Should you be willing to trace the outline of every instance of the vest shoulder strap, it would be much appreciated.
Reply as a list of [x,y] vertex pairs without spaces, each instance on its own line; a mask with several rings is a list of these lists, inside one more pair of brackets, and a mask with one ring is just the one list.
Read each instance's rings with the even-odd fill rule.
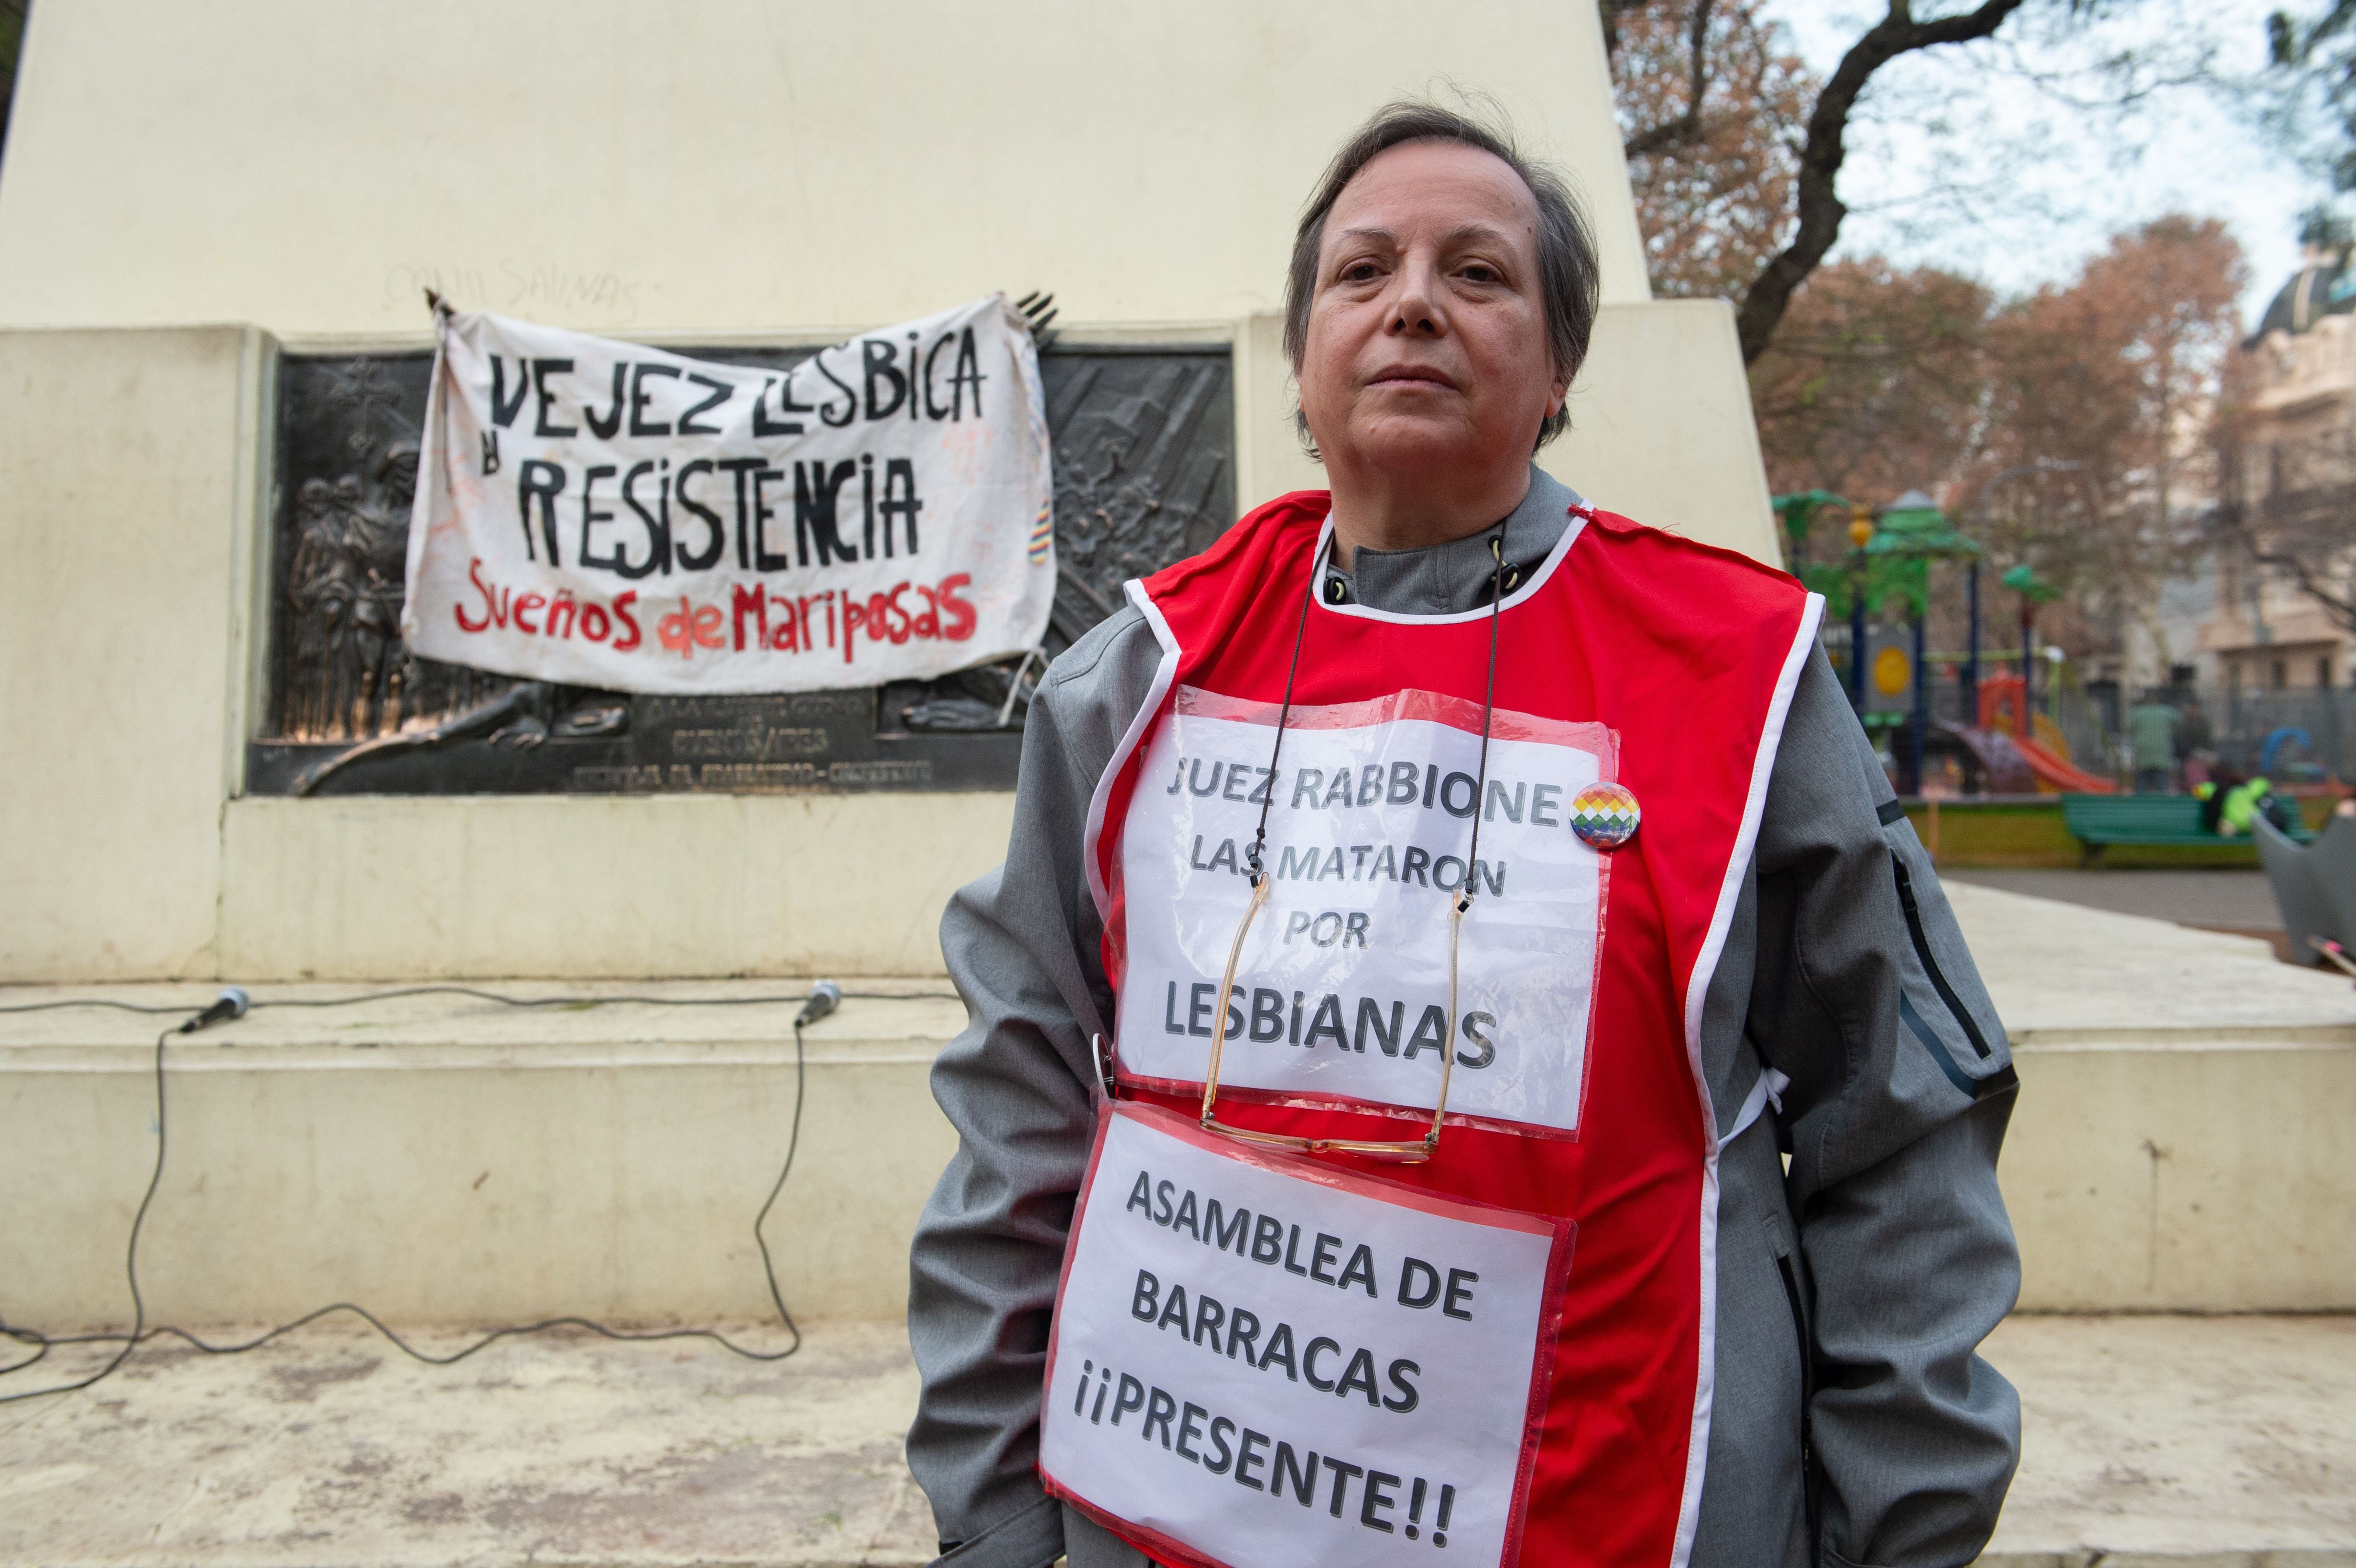
[[1618,571],[1647,581],[1657,589],[1670,589],[1705,600],[1724,596],[1728,603],[1786,616],[1804,601],[1808,591],[1791,574],[1732,549],[1699,541],[1610,512],[1596,510],[1590,519],[1596,543],[1606,546],[1595,554],[1608,558]]

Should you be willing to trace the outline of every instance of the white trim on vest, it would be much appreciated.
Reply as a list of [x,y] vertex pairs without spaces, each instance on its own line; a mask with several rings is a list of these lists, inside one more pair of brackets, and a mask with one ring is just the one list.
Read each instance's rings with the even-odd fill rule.
[[[1493,613],[1487,604],[1457,613],[1413,614],[1380,611],[1359,604],[1327,604],[1314,591],[1317,563],[1324,561],[1333,531],[1330,511],[1321,528],[1312,559],[1312,600],[1317,610],[1329,613],[1352,616],[1394,624],[1431,625],[1462,624],[1485,619]],[[1571,522],[1529,581],[1505,597],[1500,611],[1511,611],[1539,591],[1561,563],[1592,516],[1592,509],[1575,506],[1566,509]]]
[[1734,1123],[1721,1140],[1721,1146],[1732,1144],[1762,1115],[1767,1106],[1772,1104],[1780,1115],[1782,1108],[1782,1095],[1791,1081],[1787,1075],[1771,1067],[1763,1069],[1739,1110]]
[[1176,676],[1180,650],[1173,633],[1139,579],[1125,582],[1124,594],[1140,611],[1163,651],[1143,702],[1120,740],[1092,792],[1083,838],[1084,861],[1088,888],[1101,923],[1110,919],[1110,893],[1103,876],[1098,851],[1112,788],[1118,776],[1153,723]]
[[1825,599],[1810,593],[1773,691],[1754,762],[1743,814],[1713,916],[1688,984],[1685,1010],[1686,1043],[1703,1121],[1705,1157],[1700,1208],[1699,1345],[1695,1403],[1684,1488],[1671,1568],[1687,1568],[1697,1527],[1714,1400],[1719,1138],[1702,1058],[1701,1030],[1708,987],[1720,959],[1762,821],[1772,771],[1793,697],[1821,619]]

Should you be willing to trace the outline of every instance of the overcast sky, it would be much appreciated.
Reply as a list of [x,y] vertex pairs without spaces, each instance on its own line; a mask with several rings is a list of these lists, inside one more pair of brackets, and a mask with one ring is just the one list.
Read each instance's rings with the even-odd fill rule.
[[[1878,73],[1869,99],[1869,123],[1853,130],[1838,190],[1850,209],[1836,255],[1884,254],[1910,264],[1931,263],[1974,274],[2008,292],[2067,279],[2115,232],[2172,210],[2225,219],[2252,264],[2244,315],[2251,321],[2297,264],[2297,214],[2329,193],[2256,129],[2249,114],[2210,88],[2163,88],[2126,112],[2078,109],[2060,95],[2101,98],[2103,83],[2083,67],[2113,51],[2130,48],[2167,71],[2206,47],[2215,71],[2228,78],[2253,79],[2265,67],[2265,16],[2284,0],[2145,0],[2067,43],[2021,48],[2011,59],[1987,45],[1908,57]],[[1800,53],[1826,75],[1883,6],[1857,0],[1770,0]],[[2017,62],[2078,66],[2076,78],[2049,90],[2015,67]]]

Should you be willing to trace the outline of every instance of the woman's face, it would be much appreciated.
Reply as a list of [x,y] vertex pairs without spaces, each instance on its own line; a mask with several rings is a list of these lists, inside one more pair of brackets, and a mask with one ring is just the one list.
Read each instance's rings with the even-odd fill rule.
[[1349,182],[1329,213],[1323,231],[1300,379],[1301,403],[1314,440],[1330,466],[1422,472],[1526,463],[1543,421],[1559,408],[1568,385],[1554,368],[1537,271],[1537,208],[1529,188],[1503,159],[1461,143],[1422,140],[1385,150]]

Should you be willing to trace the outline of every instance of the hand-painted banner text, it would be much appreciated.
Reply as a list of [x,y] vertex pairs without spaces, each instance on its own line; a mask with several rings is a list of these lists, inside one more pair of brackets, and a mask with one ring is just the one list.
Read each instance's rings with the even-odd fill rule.
[[419,655],[529,678],[665,694],[798,691],[928,677],[1035,646],[1047,621],[1054,582],[1049,448],[1036,356],[1026,324],[996,294],[969,304],[832,346],[788,371],[727,366],[477,313],[444,317],[410,538],[403,634]]

